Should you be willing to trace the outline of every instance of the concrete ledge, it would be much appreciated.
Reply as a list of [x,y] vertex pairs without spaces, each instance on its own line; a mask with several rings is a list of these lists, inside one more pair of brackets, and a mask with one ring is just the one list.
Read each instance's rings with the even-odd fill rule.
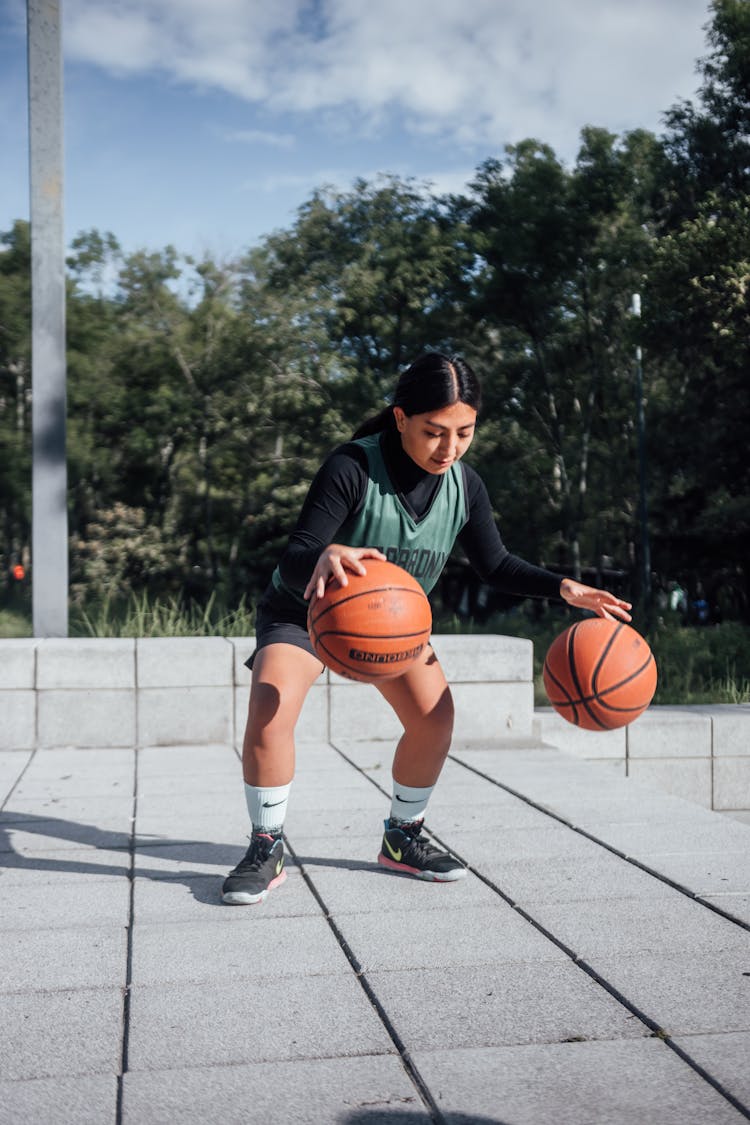
[[[7,719],[0,733],[1,748],[110,747],[218,743],[241,744],[246,720],[250,673],[244,663],[256,647],[254,636],[238,638],[30,639],[0,641],[0,706]],[[433,641],[454,692],[458,727],[463,738],[531,738],[533,721],[532,644],[527,640],[490,635],[475,636],[437,635]],[[297,741],[397,739],[401,732],[400,722],[376,690],[325,671],[309,693],[297,727]]]
[[536,720],[543,743],[589,761],[613,760],[623,762],[627,776],[702,806],[723,811],[750,810],[750,705],[651,707],[629,726],[608,732],[588,732],[569,724],[550,708],[537,709]]

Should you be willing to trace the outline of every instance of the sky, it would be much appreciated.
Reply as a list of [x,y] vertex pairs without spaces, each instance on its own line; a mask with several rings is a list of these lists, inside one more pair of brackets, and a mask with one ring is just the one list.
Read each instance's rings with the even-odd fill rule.
[[[692,99],[699,85],[695,62],[707,53],[705,29],[710,17],[708,0],[62,0],[65,122],[65,241],[84,230],[112,231],[126,252],[174,245],[180,253],[225,260],[256,244],[275,229],[292,227],[298,208],[325,184],[348,191],[357,178],[373,179],[380,173],[411,177],[438,193],[463,190],[483,161],[503,156],[505,146],[532,136],[550,145],[565,164],[574,163],[583,125],[599,125],[619,135],[637,127],[662,132],[662,113],[680,99]],[[26,0],[0,0],[0,232],[29,214],[26,25]]]

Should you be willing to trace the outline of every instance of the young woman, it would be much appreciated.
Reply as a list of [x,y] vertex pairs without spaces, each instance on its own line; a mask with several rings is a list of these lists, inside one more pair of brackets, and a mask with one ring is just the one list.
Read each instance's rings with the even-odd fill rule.
[[[285,879],[282,832],[295,764],[294,729],[307,692],[323,669],[311,646],[306,627],[308,598],[322,595],[329,579],[347,585],[347,572],[365,574],[367,558],[389,558],[408,568],[410,559],[434,559],[428,574],[414,573],[428,593],[457,541],[484,582],[507,594],[563,599],[572,606],[628,621],[630,605],[610,594],[538,568],[507,552],[495,524],[486,488],[477,473],[460,462],[473,439],[481,390],[472,369],[460,359],[429,352],[418,359],[399,378],[392,405],[360,427],[352,440],[336,449],[323,464],[310,488],[295,529],[256,611],[256,651],[248,663],[252,670],[249,712],[243,747],[243,773],[252,833],[246,856],[223,882],[223,902],[238,905],[260,902]],[[394,754],[391,816],[385,823],[379,862],[388,868],[432,881],[454,881],[467,873],[461,863],[420,836],[426,806],[449,750],[453,726],[453,705],[449,688],[435,652],[429,646],[418,662],[398,677],[375,685],[396,713],[404,729]]]

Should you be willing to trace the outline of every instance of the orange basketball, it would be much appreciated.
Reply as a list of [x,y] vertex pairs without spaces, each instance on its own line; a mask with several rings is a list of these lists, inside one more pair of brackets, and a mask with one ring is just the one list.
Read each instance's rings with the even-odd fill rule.
[[608,730],[625,726],[637,718],[648,706],[656,690],[657,672],[655,660],[648,644],[634,629],[623,623],[597,617],[580,621],[570,627],[554,640],[547,653],[543,670],[544,685],[550,702],[555,710],[571,723],[587,730]]
[[416,661],[429,642],[432,623],[431,609],[427,596],[417,580],[400,567],[389,562],[368,558],[361,560],[368,573],[362,576],[348,572],[348,586],[342,587],[334,580],[330,581],[322,598],[313,597],[309,606],[307,622],[312,645],[317,655],[332,671],[357,681],[374,682],[399,676]]

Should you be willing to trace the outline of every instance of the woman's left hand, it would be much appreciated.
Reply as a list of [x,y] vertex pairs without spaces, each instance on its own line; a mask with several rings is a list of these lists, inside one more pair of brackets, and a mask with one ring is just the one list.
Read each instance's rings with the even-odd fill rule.
[[560,584],[560,595],[568,604],[577,609],[594,611],[600,616],[613,620],[620,620],[628,622],[632,619],[629,611],[632,607],[631,603],[619,599],[609,592],[585,585],[566,577]]

